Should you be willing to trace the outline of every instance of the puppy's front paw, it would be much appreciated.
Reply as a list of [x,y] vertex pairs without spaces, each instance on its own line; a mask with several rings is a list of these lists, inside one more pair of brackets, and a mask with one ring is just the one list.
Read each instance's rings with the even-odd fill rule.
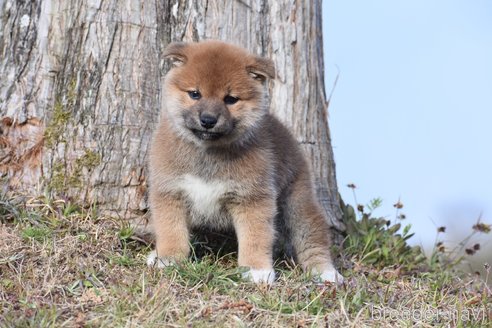
[[173,264],[170,260],[165,258],[161,258],[157,256],[157,252],[154,250],[148,254],[147,259],[147,265],[151,267],[164,268],[169,266]]
[[273,269],[251,269],[243,273],[243,279],[246,279],[258,284],[263,283],[265,283],[269,285],[273,284],[273,283],[275,279],[275,273]]
[[335,269],[333,268],[329,268],[331,269],[325,269],[320,275],[321,280],[328,282],[334,283],[339,285],[343,284],[344,280],[343,276]]

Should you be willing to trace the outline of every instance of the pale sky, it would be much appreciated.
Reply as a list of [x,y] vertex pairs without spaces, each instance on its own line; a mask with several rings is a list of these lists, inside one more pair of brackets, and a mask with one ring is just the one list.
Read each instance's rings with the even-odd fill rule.
[[[358,201],[365,204],[372,198],[379,197],[383,198],[383,206],[376,214],[393,218],[395,211],[392,206],[400,197],[405,206],[403,210],[417,233],[412,242],[426,244],[434,242],[436,226],[447,225],[448,235],[468,233],[481,212],[485,222],[492,223],[492,0],[358,0],[324,0],[323,7],[326,87],[329,95],[336,75],[340,74],[329,109],[330,125],[335,156],[339,188],[344,200],[353,203],[351,191],[345,184],[352,182],[356,184]],[[492,236],[488,236],[485,241],[491,248]]]

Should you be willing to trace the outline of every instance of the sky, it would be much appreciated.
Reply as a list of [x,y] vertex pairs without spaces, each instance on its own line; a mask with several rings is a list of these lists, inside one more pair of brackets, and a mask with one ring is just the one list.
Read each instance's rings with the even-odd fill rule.
[[[328,94],[332,91],[335,80],[339,76],[329,105],[329,120],[340,192],[345,201],[354,204],[352,192],[346,185],[355,182],[358,202],[364,204],[377,197],[383,198],[383,206],[374,214],[394,219],[395,211],[392,205],[400,199],[404,206],[403,211],[416,234],[411,243],[427,246],[435,241],[437,226],[446,226],[448,242],[455,242],[469,232],[482,212],[482,222],[492,223],[492,0],[358,0],[323,0],[323,29],[326,90]],[[492,247],[492,235],[481,239],[483,246]]]

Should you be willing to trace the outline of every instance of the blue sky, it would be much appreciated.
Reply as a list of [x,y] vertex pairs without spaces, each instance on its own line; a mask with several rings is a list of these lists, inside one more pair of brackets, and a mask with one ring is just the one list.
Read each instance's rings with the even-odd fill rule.
[[[379,197],[383,198],[383,206],[376,214],[393,217],[395,212],[392,206],[400,197],[405,206],[403,210],[417,233],[412,242],[425,245],[434,242],[436,226],[444,225],[448,227],[448,239],[468,233],[482,211],[484,222],[492,223],[492,0],[415,0],[409,1],[375,0],[324,0],[323,5],[323,31],[325,52],[326,86],[329,93],[338,72],[339,77],[329,109],[330,124],[340,192],[345,200],[352,202],[351,190],[345,186],[350,182],[356,183],[358,201],[365,204],[372,198]],[[492,238],[488,237],[483,241],[492,247]]]

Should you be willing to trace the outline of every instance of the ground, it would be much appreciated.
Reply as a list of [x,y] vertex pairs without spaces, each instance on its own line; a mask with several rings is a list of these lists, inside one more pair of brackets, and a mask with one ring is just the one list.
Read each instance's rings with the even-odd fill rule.
[[490,324],[492,311],[492,293],[486,282],[488,277],[464,274],[452,269],[437,270],[419,260],[417,265],[386,263],[395,250],[381,253],[386,255],[386,262],[379,259],[367,261],[381,246],[368,252],[369,242],[365,241],[364,250],[349,251],[357,245],[348,243],[347,252],[340,260],[346,281],[343,286],[319,283],[314,278],[302,274],[300,269],[283,262],[277,265],[279,277],[273,286],[258,286],[241,280],[241,269],[236,268],[235,254],[220,256],[211,254],[199,259],[193,258],[178,266],[163,270],[146,267],[146,256],[151,247],[134,235],[126,221],[97,216],[95,209],[82,209],[63,200],[51,200],[46,197],[25,201],[20,206],[4,199],[0,204],[0,327],[215,327],[271,327],[376,326],[380,327],[409,326],[429,327],[468,326],[482,327]]

